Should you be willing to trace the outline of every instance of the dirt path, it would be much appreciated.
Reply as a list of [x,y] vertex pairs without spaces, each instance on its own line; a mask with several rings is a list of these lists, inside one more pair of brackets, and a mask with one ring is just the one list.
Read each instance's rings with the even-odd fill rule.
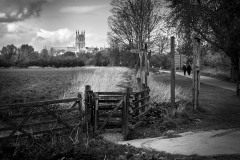
[[142,148],[159,151],[162,151],[173,154],[192,155],[196,154],[202,156],[225,155],[240,154],[240,130],[234,130],[230,129],[228,130],[214,130],[208,131],[188,132],[179,134],[179,137],[171,138],[162,137],[152,138],[141,139],[128,141],[123,141],[117,143],[119,144],[129,144],[138,148]]
[[[229,89],[225,89],[203,83],[201,83],[200,94],[199,100],[200,106],[205,112],[202,116],[201,118],[202,122],[196,125],[187,127],[192,127],[188,130],[196,129],[207,130],[213,129],[232,128],[240,128],[240,96],[236,96],[236,92]],[[176,74],[176,85],[181,87],[187,90],[191,90],[192,84],[192,80],[191,78]],[[154,75],[154,80],[158,81],[162,78],[161,74],[157,75]],[[215,86],[217,84],[221,85],[218,81],[220,80],[216,80]],[[167,82],[168,82],[170,78],[170,76],[169,75],[169,79],[161,80]],[[211,83],[215,84],[214,83],[214,79],[211,79]],[[170,73],[165,73],[168,74]]]
[[[229,89],[225,89],[207,84],[201,83],[200,98],[200,107],[202,111],[200,117],[200,122],[187,125],[181,127],[181,129],[177,128],[176,133],[180,133],[176,138],[170,138],[163,136],[155,138],[148,138],[117,142],[120,144],[129,144],[139,148],[144,148],[152,150],[163,151],[168,153],[175,154],[191,155],[195,154],[203,156],[220,155],[230,155],[234,154],[239,155],[240,153],[240,111],[240,97],[236,96],[235,92]],[[180,75],[176,75],[176,86],[180,87],[186,90],[191,90],[192,81],[189,77],[185,77]],[[169,83],[170,79],[170,75],[168,76],[169,73],[165,73],[165,75],[161,74],[154,74],[153,77],[156,82],[160,82]],[[211,84],[215,81],[211,79]]]

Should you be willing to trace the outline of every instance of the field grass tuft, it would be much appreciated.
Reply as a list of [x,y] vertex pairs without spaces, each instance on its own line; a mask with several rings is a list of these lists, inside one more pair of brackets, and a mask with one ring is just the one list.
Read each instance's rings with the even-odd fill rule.
[[[156,103],[169,102],[171,101],[171,88],[170,79],[170,75],[165,73],[160,73],[159,75],[155,73],[150,73],[149,80],[148,79],[149,83],[150,93],[151,101]],[[189,101],[190,100],[191,90],[190,88],[187,89],[182,87],[181,81],[180,83],[175,84],[176,88],[175,86],[176,101],[185,100],[185,101]]]
[[95,92],[110,92],[123,91],[124,89],[122,86],[123,83],[127,83],[128,80],[126,76],[125,78],[125,73],[130,72],[130,69],[123,67],[89,67],[85,70],[91,69],[95,69],[95,71],[90,74],[86,72],[82,73],[81,72],[73,78],[72,82],[72,86],[64,93],[63,98],[68,98],[76,96],[76,92],[80,92],[84,93],[85,87],[86,85],[90,85],[92,90]]

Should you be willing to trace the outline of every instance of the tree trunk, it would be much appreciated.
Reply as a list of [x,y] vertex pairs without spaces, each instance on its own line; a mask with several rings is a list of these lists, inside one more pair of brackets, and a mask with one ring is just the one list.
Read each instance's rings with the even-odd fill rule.
[[239,53],[238,55],[239,51],[237,50],[232,50],[230,54],[231,58],[230,56],[231,60],[231,73],[230,77],[232,82],[237,82],[235,81],[240,80],[239,75],[240,75],[239,72]]

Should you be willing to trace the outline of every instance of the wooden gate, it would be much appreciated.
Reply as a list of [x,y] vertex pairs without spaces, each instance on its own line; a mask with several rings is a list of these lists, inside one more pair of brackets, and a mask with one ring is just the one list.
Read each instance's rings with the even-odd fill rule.
[[[15,104],[0,106],[0,141],[4,140],[9,139],[20,137],[29,137],[34,139],[36,135],[41,135],[47,133],[53,133],[65,131],[68,133],[73,132],[73,130],[77,128],[81,124],[83,120],[82,107],[82,99],[80,93],[77,98],[65,99],[34,102],[19,104]],[[66,103],[73,103],[69,106],[67,106]],[[60,103],[64,103],[61,106]]]
[[85,104],[89,117],[89,122],[93,129],[93,135],[99,134],[105,130],[117,131],[121,131],[124,135],[125,139],[129,132],[129,129],[133,129],[141,124],[142,118],[147,112],[149,108],[150,100],[149,92],[149,88],[143,86],[144,90],[140,92],[131,92],[132,88],[127,88],[126,92],[95,92],[91,91],[91,87],[86,85],[85,98]]

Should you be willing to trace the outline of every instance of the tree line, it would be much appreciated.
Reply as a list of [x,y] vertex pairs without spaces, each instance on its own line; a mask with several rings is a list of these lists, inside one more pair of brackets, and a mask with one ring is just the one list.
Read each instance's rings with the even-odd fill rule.
[[64,67],[73,67],[89,65],[102,66],[106,66],[110,64],[110,60],[109,51],[107,50],[99,51],[94,54],[90,53],[76,53],[68,51],[60,55],[58,55],[54,56],[49,53],[47,49],[42,49],[42,51],[41,52],[35,51],[33,47],[31,45],[25,44],[24,44],[18,48],[12,44],[11,45],[3,46],[0,57],[0,67],[15,67],[26,68],[30,66],[47,67],[57,67],[55,68]]

